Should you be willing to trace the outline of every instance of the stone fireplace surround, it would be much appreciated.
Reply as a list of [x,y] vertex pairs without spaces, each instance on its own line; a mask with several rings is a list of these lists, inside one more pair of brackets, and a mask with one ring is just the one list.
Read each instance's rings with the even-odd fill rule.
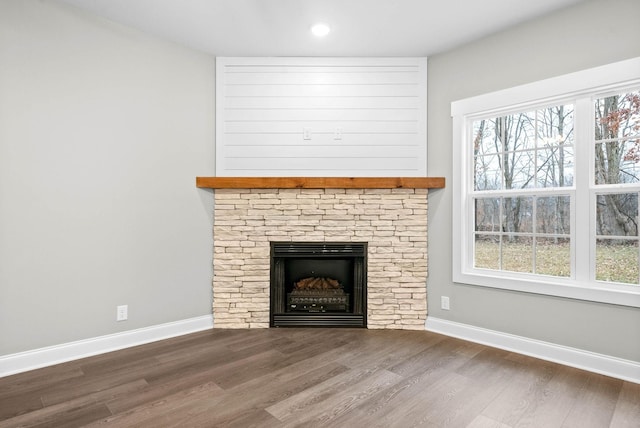
[[[324,242],[329,241],[368,242],[368,262],[367,329],[424,329],[427,312],[427,188],[356,188],[298,188],[278,188],[236,188],[239,186],[215,186],[199,181],[198,187],[214,187],[214,251],[213,306],[214,328],[269,328],[270,256],[270,241],[299,241]],[[428,187],[435,188],[444,187],[443,183]]]

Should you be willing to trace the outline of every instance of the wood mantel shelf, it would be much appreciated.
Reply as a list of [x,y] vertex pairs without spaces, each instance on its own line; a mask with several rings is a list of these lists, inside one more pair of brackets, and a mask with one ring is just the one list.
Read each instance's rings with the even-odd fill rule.
[[225,189],[285,189],[289,188],[312,189],[328,188],[377,189],[410,188],[416,188],[437,189],[445,187],[445,177],[440,177],[196,177],[196,186],[200,188]]

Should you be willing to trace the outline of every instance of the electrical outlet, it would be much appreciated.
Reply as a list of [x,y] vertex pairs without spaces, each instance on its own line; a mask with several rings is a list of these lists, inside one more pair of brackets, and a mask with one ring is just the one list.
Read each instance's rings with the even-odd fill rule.
[[306,140],[311,140],[312,138],[312,133],[311,128],[303,128],[303,139]]
[[116,320],[119,321],[124,321],[128,319],[128,305],[119,305],[121,306],[117,306],[117,315]]
[[342,128],[336,128],[334,132],[334,140],[342,140],[342,136],[343,132],[342,133]]
[[441,309],[444,310],[450,310],[450,300],[448,296],[441,296]]

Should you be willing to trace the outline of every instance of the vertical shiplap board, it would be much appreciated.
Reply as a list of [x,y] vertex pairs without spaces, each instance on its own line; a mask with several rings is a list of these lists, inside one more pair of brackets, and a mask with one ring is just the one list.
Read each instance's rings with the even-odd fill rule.
[[217,61],[216,82],[216,176],[223,176],[427,176],[427,133],[427,58],[241,58],[219,57]]

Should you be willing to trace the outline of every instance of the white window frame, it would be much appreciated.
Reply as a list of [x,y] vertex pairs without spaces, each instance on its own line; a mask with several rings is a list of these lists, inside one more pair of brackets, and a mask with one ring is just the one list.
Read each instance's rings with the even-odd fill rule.
[[[587,179],[593,184],[592,166],[594,162],[593,129],[583,120],[593,114],[593,98],[634,87],[640,86],[640,57],[623,61],[453,102],[450,107],[453,123],[453,282],[510,290],[636,307],[640,307],[640,286],[592,281],[595,259],[595,213],[591,213],[594,195],[611,188],[610,186],[576,186],[577,181]],[[469,128],[474,118],[500,115],[545,106],[557,105],[564,103],[574,103],[574,145],[575,166],[574,186],[562,189],[563,193],[577,193],[571,204],[572,273],[572,278],[565,278],[474,268],[473,241],[474,231],[472,210],[473,174],[473,160]],[[623,193],[630,186],[624,185],[614,185]],[[576,264],[576,260],[589,260],[588,266]],[[588,212],[589,215],[575,216],[575,212]]]

